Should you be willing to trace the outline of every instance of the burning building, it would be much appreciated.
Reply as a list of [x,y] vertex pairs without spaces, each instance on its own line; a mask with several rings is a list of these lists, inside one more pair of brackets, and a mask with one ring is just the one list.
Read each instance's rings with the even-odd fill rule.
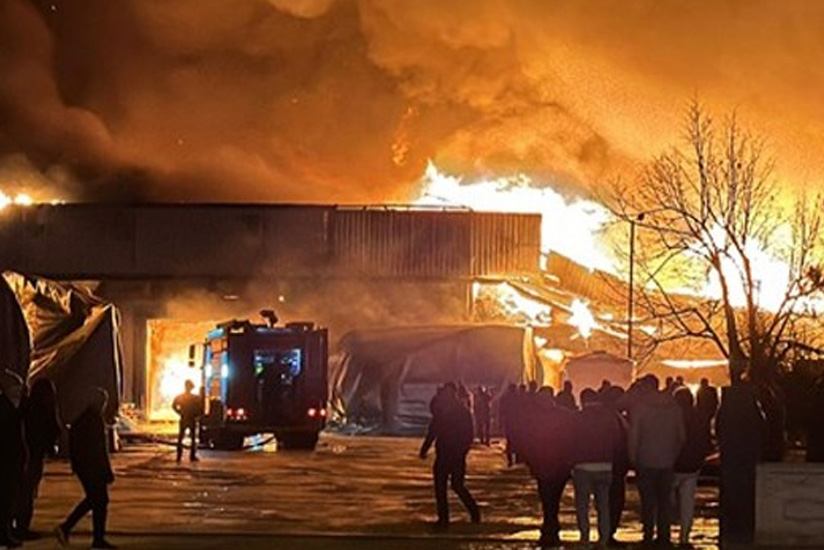
[[124,401],[160,415],[185,378],[197,378],[187,367],[188,344],[198,342],[217,321],[254,316],[260,308],[274,306],[284,320],[312,320],[330,328],[334,337],[354,328],[465,322],[472,319],[473,282],[481,278],[503,278],[537,273],[540,261],[541,221],[540,215],[484,213],[461,209],[295,205],[63,204],[6,208],[0,218],[0,267],[63,281],[89,281],[99,296],[116,304],[121,312],[124,355]]

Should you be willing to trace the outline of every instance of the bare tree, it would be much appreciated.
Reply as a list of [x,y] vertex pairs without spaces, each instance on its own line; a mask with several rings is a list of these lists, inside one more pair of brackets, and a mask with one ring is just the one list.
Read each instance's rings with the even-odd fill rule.
[[708,342],[728,360],[731,378],[737,380],[746,375],[759,385],[775,387],[781,367],[797,350],[818,349],[818,333],[809,316],[824,295],[824,274],[821,261],[823,199],[803,197],[791,205],[773,174],[773,163],[764,156],[764,142],[743,130],[733,114],[718,124],[695,102],[687,112],[683,143],[651,160],[635,185],[614,184],[609,199],[619,218],[636,224],[637,236],[635,257],[637,312],[641,323],[657,330],[637,335],[647,353],[670,341]]

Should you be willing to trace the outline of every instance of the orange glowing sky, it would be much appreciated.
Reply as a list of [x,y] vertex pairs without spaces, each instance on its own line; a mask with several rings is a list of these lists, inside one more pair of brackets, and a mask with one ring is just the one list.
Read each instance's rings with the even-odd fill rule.
[[83,0],[6,0],[0,7],[0,176],[5,182],[56,185],[83,199],[366,202],[414,200],[428,158],[450,172],[485,177],[524,172],[563,191],[585,193],[617,174],[630,178],[639,164],[678,139],[684,106],[696,96],[719,116],[736,109],[743,124],[766,138],[787,186],[822,186],[824,105],[820,100],[824,79],[824,4],[810,1],[750,0],[647,0],[567,2],[538,0],[268,0]]

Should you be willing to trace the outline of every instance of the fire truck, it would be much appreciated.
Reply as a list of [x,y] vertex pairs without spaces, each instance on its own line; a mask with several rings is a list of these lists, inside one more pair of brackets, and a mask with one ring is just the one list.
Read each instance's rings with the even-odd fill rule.
[[[276,327],[277,318],[272,310],[264,310],[260,314],[269,321],[265,324],[258,324],[245,320],[232,320],[220,324],[207,335],[202,347],[202,388],[204,412],[200,429],[200,444],[213,448],[229,450],[241,449],[247,436],[272,433],[281,449],[315,449],[320,431],[325,427],[327,411],[327,397],[328,331],[309,322],[298,322]],[[190,347],[190,356],[194,363],[195,350]]]

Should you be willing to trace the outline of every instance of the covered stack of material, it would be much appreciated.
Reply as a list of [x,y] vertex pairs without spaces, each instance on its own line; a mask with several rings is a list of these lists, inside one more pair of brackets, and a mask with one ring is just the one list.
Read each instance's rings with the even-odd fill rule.
[[533,348],[531,331],[525,328],[508,326],[484,325],[476,326],[404,327],[400,328],[352,331],[343,336],[331,367],[330,378],[333,413],[344,426],[391,434],[419,434],[424,431],[430,417],[428,405],[438,386],[448,382],[460,382],[473,392],[481,384],[499,394],[510,383],[541,381],[541,372]]
[[0,286],[0,295],[4,327],[0,335],[4,358],[13,357],[12,368],[30,382],[44,376],[53,381],[57,388],[60,412],[63,420],[68,423],[75,419],[87,404],[92,388],[101,387],[109,393],[108,414],[113,418],[118,409],[121,390],[121,372],[122,358],[117,308],[94,295],[91,289],[81,284],[56,282],[22,275],[14,272],[4,272]]

